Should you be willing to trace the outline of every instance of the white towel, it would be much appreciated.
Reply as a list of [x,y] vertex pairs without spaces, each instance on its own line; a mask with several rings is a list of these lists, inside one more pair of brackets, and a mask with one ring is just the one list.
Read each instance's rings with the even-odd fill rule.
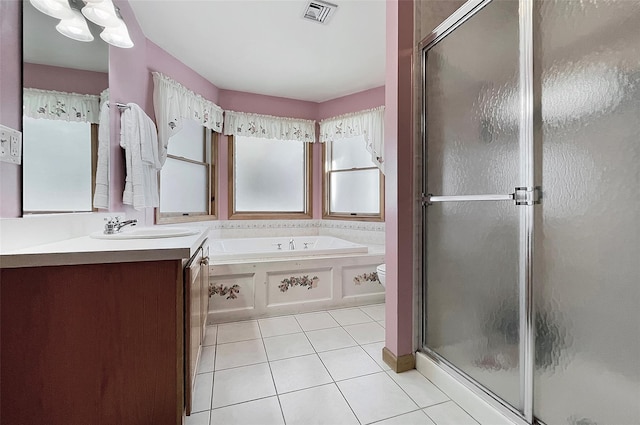
[[156,128],[153,122],[138,105],[130,102],[122,113],[121,120],[121,137],[120,144],[125,150],[126,172],[125,187],[123,195],[123,203],[131,205],[138,210],[148,207],[159,207],[158,178],[158,172],[162,166],[158,154],[159,149]]
[[109,209],[109,164],[110,142],[109,136],[110,134],[109,127],[110,123],[109,116],[109,102],[107,101],[101,104],[99,119],[97,163],[96,176],[96,183],[93,204],[94,208]]

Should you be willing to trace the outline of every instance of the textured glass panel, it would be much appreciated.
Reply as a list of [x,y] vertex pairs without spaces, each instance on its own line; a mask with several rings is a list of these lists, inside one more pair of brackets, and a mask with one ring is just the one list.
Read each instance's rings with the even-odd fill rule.
[[535,415],[548,424],[625,425],[640,423],[640,37],[640,1],[535,1],[534,23],[539,40],[536,62],[540,71],[542,111],[542,184],[544,195],[538,220],[536,271],[536,328]]
[[509,202],[465,202],[457,203],[434,204],[428,207],[426,323],[426,344],[460,369],[514,406],[519,406],[520,400],[518,273],[518,215],[516,206]]
[[235,184],[235,210],[243,212],[303,212],[305,207],[305,144],[298,141],[284,141],[236,136],[234,150]]
[[334,142],[328,142],[332,149],[331,164],[330,168],[333,170],[338,170],[356,168],[363,168],[377,166],[371,160],[371,155],[366,148],[366,143],[363,136],[356,136],[356,137],[341,139]]
[[331,196],[330,203],[330,211],[334,213],[353,213],[376,214],[380,212],[380,184],[379,169],[373,170],[364,170],[337,172],[331,173],[330,192]]
[[519,171],[519,77],[518,1],[497,1],[488,5],[428,51],[426,69],[426,92],[428,156],[428,192],[437,195],[498,194],[512,193],[516,185]]
[[164,213],[208,213],[208,167],[204,165],[196,164],[170,158],[167,159],[161,171],[160,190],[160,210]]
[[92,211],[91,198],[91,123],[85,123],[31,118],[24,116],[23,121],[23,210],[28,211]]
[[184,120],[182,129],[169,139],[168,148],[168,154],[179,156],[201,162],[205,162],[204,149],[204,133],[203,126],[192,120]]
[[[511,202],[461,202],[431,205],[427,209],[426,345],[510,404],[521,410],[520,395],[518,271],[519,249],[519,217],[517,207]],[[426,67],[426,111],[428,192],[435,195],[509,194],[518,186],[520,165],[519,128],[519,60],[518,1],[493,1],[428,51]]]

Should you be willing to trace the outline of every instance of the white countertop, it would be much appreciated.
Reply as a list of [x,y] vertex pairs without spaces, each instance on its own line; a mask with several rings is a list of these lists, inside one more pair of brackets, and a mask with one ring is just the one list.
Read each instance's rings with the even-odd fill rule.
[[113,240],[96,239],[86,236],[33,246],[9,252],[0,253],[0,268],[11,268],[87,264],[151,261],[188,259],[194,254],[208,235],[208,227],[196,227],[199,232],[194,235],[165,238]]

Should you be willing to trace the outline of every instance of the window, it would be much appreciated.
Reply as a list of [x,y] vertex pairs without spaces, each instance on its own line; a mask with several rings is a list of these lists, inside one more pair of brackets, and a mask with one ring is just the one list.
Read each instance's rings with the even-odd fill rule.
[[217,134],[205,128],[200,124],[192,120],[185,120],[183,128],[169,139],[167,159],[160,173],[160,206],[157,210],[157,223],[170,223],[215,219],[215,142],[217,138]]
[[95,167],[97,156],[97,125],[86,122],[73,122],[45,119],[37,119],[23,116],[23,209],[25,213],[78,212],[93,211],[92,200],[95,182]]
[[280,218],[310,218],[310,150],[307,143],[298,141],[287,141],[239,136],[231,136],[229,140],[229,167],[233,174],[230,183],[230,218],[272,218],[276,216]]
[[364,136],[356,136],[325,143],[325,212],[324,216],[328,218],[350,218],[375,221],[383,220],[384,203],[383,188],[383,177],[377,166],[371,160],[371,154],[367,151]]

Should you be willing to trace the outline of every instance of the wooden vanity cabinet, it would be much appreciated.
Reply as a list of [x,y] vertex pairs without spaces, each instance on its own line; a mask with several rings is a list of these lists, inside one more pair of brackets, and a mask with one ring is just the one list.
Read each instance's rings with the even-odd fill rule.
[[185,318],[185,414],[190,416],[192,408],[192,398],[195,382],[195,378],[204,340],[206,321],[208,310],[208,285],[209,279],[208,256],[208,247],[205,241],[198,251],[189,261],[184,268]]
[[103,264],[88,264],[0,269],[1,363],[0,423],[9,425],[26,424],[73,425],[78,424],[165,425],[182,424],[184,411],[184,340],[183,259]]

